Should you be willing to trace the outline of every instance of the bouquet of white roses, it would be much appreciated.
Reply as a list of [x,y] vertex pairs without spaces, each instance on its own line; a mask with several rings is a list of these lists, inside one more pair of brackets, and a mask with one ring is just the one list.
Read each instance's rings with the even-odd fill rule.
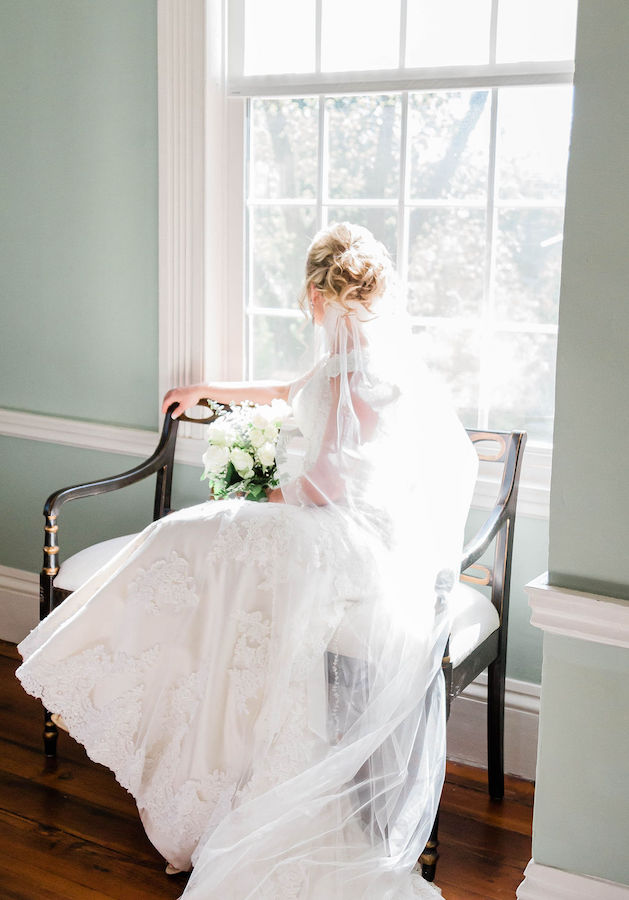
[[266,489],[278,486],[275,458],[277,439],[281,425],[290,413],[290,407],[283,400],[274,400],[268,405],[245,404],[233,407],[224,407],[218,404],[210,404],[217,418],[208,426],[209,447],[203,456],[204,472],[200,479],[208,478],[213,497],[217,499],[240,496],[250,500],[266,501]]

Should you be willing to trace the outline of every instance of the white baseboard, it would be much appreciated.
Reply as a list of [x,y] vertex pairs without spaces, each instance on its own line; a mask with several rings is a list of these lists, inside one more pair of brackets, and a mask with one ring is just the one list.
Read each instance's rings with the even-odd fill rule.
[[[531,781],[535,780],[540,696],[540,685],[507,678],[505,694],[505,772]],[[448,759],[477,767],[487,768],[486,717],[487,675],[483,672],[452,704],[447,733]]]
[[531,860],[524,871],[525,878],[516,891],[517,900],[629,900],[629,886],[588,876],[571,873],[552,867],[538,864]]
[[0,566],[0,639],[16,643],[22,640],[39,621],[39,575],[5,566]]

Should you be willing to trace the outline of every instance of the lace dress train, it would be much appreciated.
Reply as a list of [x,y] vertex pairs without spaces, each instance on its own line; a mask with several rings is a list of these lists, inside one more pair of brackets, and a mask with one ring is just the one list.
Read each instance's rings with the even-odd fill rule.
[[[353,820],[337,833],[320,877],[307,864],[319,835],[329,833],[326,817],[336,824],[343,815],[342,796],[325,805],[325,778],[314,818],[304,800],[305,822],[289,797],[300,798],[300,777],[324,763],[330,747],[329,649],[346,614],[369,591],[370,555],[369,545],[330,510],[240,501],[206,502],[178,512],[149,526],[34,630],[18,647],[25,661],[16,673],[26,690],[59,715],[92,759],[109,767],[135,799],[148,837],[167,861],[180,870],[199,863],[184,894],[200,898],[313,898],[334,896],[334,853],[341,867],[354,846],[362,854],[366,838]],[[380,874],[375,894],[357,875],[354,890],[339,888],[338,897],[434,897],[441,892],[409,872]],[[443,712],[438,684],[428,713],[436,724]],[[282,864],[283,850],[292,847],[290,866]],[[311,800],[318,789],[309,782],[306,792]],[[295,862],[296,833],[302,849]]]

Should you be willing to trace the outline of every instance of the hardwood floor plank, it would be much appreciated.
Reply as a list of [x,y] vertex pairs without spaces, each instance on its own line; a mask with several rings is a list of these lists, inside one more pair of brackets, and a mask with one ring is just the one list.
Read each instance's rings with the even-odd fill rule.
[[86,757],[84,763],[76,763],[65,758],[65,754],[60,750],[57,762],[48,762],[44,759],[41,748],[26,747],[15,742],[0,739],[0,771],[14,777],[23,777],[44,787],[52,787],[66,795],[107,808],[133,820],[137,819],[137,809],[134,799],[116,783],[111,772],[106,768],[92,762]]
[[484,822],[506,830],[526,835],[531,834],[531,808],[518,803],[500,802],[491,800],[488,795],[483,795],[474,790],[468,790],[456,784],[450,784],[443,806],[451,812],[456,813],[463,818]]
[[[436,881],[442,889],[446,899],[449,900],[445,885],[465,885],[466,890],[473,891],[485,896],[487,900],[513,900],[516,886],[522,881],[522,868],[509,861],[499,861],[488,852],[476,852],[460,844],[455,847],[449,847],[442,854],[438,862]],[[460,877],[462,872],[466,873],[464,880]]]
[[[447,761],[447,779],[448,783],[478,790],[481,794],[488,795],[487,778],[487,770],[469,766],[453,761]],[[534,790],[534,783],[508,774],[505,778],[505,799],[515,801],[524,805],[533,806]]]
[[184,884],[174,884],[165,874],[161,858],[155,853],[155,861],[144,861],[111,851],[96,844],[77,839],[56,827],[44,827],[36,823],[20,817],[0,812],[0,846],[11,843],[12,849],[12,858],[24,868],[31,868],[63,878],[73,885],[101,892],[109,897],[122,898],[132,897],[136,900],[151,900],[156,897],[177,898]]
[[55,789],[40,785],[25,778],[10,777],[0,771],[0,807],[3,811],[21,815],[46,827],[55,827],[62,821],[64,831],[77,838],[100,844],[108,849],[122,853],[131,851],[143,860],[153,858],[154,849],[148,840],[138,818],[134,821],[111,810],[76,799]]
[[111,895],[80,885],[68,881],[64,878],[48,871],[44,871],[31,864],[26,869],[23,864],[12,858],[4,858],[0,864],[0,882],[3,892],[6,890],[8,896],[20,898],[20,900],[50,900],[97,900],[111,900]]

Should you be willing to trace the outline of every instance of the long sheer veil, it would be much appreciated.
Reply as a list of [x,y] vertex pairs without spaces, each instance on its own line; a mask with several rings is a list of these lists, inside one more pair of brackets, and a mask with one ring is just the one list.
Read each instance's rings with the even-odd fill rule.
[[[314,555],[321,553],[325,534],[332,538],[337,561],[333,581],[317,580],[316,564],[301,582],[297,554],[278,561],[278,578],[294,579],[291,642],[279,635],[271,650],[270,672],[275,665],[274,688],[267,691],[260,729],[259,757],[270,754],[300,709],[299,749],[309,748],[286,778],[273,771],[252,792],[245,786],[235,809],[201,842],[186,897],[359,898],[398,898],[422,895],[409,874],[427,840],[437,808],[445,771],[445,696],[440,664],[449,630],[448,593],[458,575],[464,528],[476,474],[476,455],[446,395],[417,357],[407,318],[385,294],[369,313],[359,306],[348,312],[329,305],[319,332],[318,360],[313,370],[295,386],[291,400],[295,417],[282,429],[277,468],[291,528],[307,522]],[[304,690],[291,702],[291,685],[299,683]]]

